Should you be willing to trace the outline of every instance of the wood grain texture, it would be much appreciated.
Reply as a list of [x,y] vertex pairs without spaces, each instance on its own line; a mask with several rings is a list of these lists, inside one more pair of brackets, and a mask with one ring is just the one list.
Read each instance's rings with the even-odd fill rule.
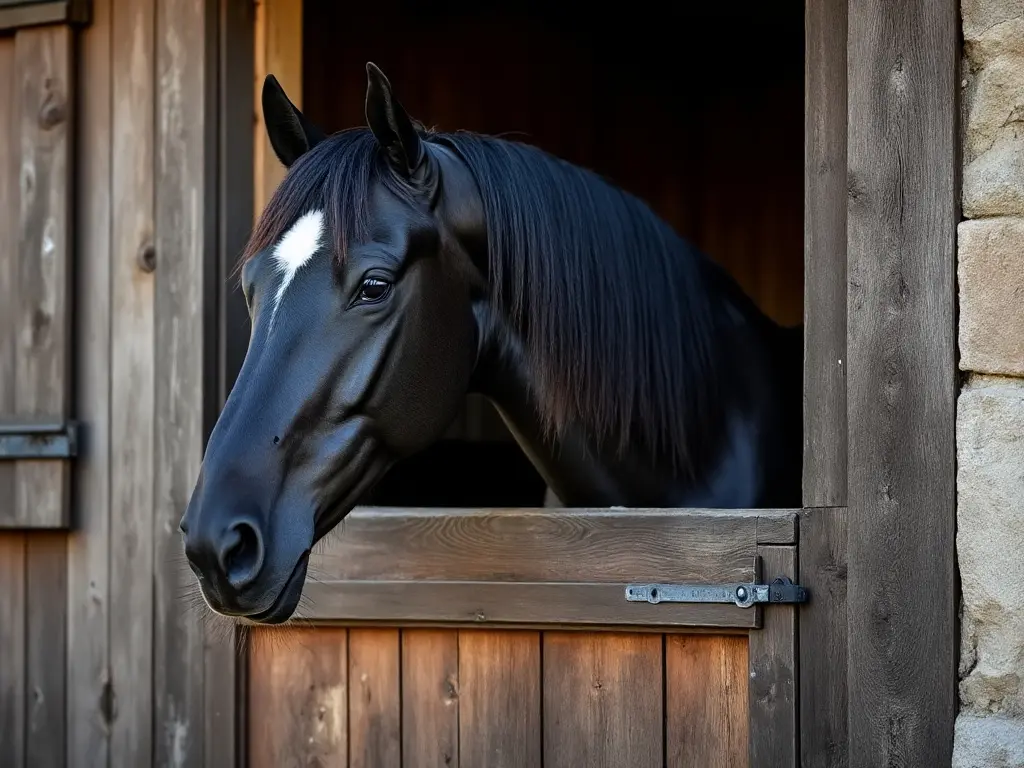
[[811,600],[798,611],[801,763],[802,768],[846,768],[849,764],[847,756],[847,560],[847,510],[843,508],[804,510],[800,518],[799,583],[810,590]]
[[205,755],[205,661],[206,629],[180,597],[187,577],[178,525],[199,472],[209,412],[217,411],[216,390],[215,343],[208,334],[215,322],[211,267],[216,257],[215,130],[216,4],[192,0],[169,0],[156,4],[156,80],[157,85],[155,207],[155,422],[157,426],[154,472],[154,693],[154,760],[159,764],[201,765]]
[[847,485],[846,332],[846,215],[847,185],[846,84],[847,0],[818,0],[806,3],[805,41],[804,320],[804,431],[803,502],[805,507],[834,506],[846,504]]
[[[17,418],[16,405],[16,364],[18,300],[18,250],[17,243],[19,204],[19,104],[17,98],[17,70],[15,64],[15,46],[13,37],[0,37],[0,105],[7,105],[0,113],[0,215],[0,418],[13,420]],[[16,462],[0,461],[0,528],[15,527],[20,523],[14,501]]]
[[286,172],[270,146],[263,120],[261,94],[266,75],[273,73],[298,109],[302,109],[303,81],[303,0],[256,0],[254,90],[254,102],[256,113],[253,128],[254,151],[253,162],[254,216],[258,217]]
[[532,631],[495,631],[467,630],[459,633],[460,706],[459,719],[460,766],[487,766],[491,768],[538,768],[542,765],[541,742],[541,702],[540,633]]
[[[17,311],[14,327],[17,338],[15,353],[15,406],[17,419],[62,422],[70,416],[71,366],[70,319],[72,216],[73,115],[72,32],[66,25],[19,30],[15,36],[15,69],[18,79],[19,220],[17,230]],[[30,527],[65,527],[69,520],[70,462],[65,460],[19,461],[15,469],[14,518],[22,525]]]
[[456,768],[460,765],[459,752],[459,651],[458,630],[403,629],[401,638],[402,648],[401,668],[402,732],[402,768]]
[[37,0],[29,3],[8,2],[0,5],[0,30],[15,30],[34,26],[62,24],[67,23],[84,24],[90,20],[90,0],[51,0],[47,2]]
[[26,762],[32,768],[63,768],[66,764],[66,688],[67,588],[67,534],[62,531],[35,531],[26,535]]
[[666,765],[676,768],[742,768],[749,763],[748,638],[715,635],[703,636],[671,634],[666,636],[665,655],[665,717]]
[[350,629],[349,637],[349,768],[398,768],[401,764],[401,737],[400,638],[398,629]]
[[79,455],[74,462],[74,529],[68,540],[68,567],[67,759],[69,768],[90,768],[108,765],[110,752],[111,703],[110,654],[110,462],[111,278],[112,66],[112,0],[93,0],[93,23],[79,33],[78,129],[80,133],[75,194],[77,244],[74,339],[77,350],[76,416],[84,425]]
[[[749,746],[750,766],[758,768],[796,768],[798,757],[797,709],[796,607],[792,605],[775,604],[765,607],[763,628],[749,635]],[[760,549],[764,580],[769,581],[780,576],[787,576],[795,580],[797,575],[796,547],[765,546]]]
[[662,687],[663,665],[663,638],[659,635],[563,632],[546,632],[542,635],[543,651],[543,763],[546,768],[570,768],[583,765],[594,768],[652,768],[663,765],[663,704]]
[[[707,627],[726,628],[752,628],[758,626],[762,615],[761,608],[745,609],[729,604],[705,604],[626,602],[625,584],[529,583],[379,581],[318,581],[307,582],[303,591],[311,606],[302,610],[303,618],[312,621],[366,621],[392,623],[423,622],[444,622],[478,626],[527,625],[628,626],[655,628]],[[637,568],[638,582],[647,583],[646,572]]]
[[322,580],[546,581],[611,583],[639,581],[739,581],[749,578],[760,535],[777,541],[787,529],[791,541],[795,541],[796,511],[748,510],[572,510],[524,509],[494,510],[359,508],[348,516],[335,534],[311,557],[311,566]]
[[0,752],[0,765],[16,768],[26,768],[26,708],[27,704],[26,675],[26,624],[28,610],[26,584],[26,533],[0,532],[0,650]]
[[348,668],[347,630],[320,628],[315,630],[256,629],[251,636],[248,672],[249,696],[247,702],[250,723],[248,753],[251,768],[305,768],[309,766],[347,766],[348,724]]
[[958,3],[954,0],[900,3],[866,0],[849,5],[848,157],[849,161],[848,244],[849,579],[848,583],[849,765],[949,765],[957,704],[957,605],[955,542],[955,407],[957,392],[955,316],[955,234],[959,216]]
[[[0,110],[0,194],[0,419],[15,416],[15,404],[17,276],[18,156],[18,110],[14,38],[0,38],[0,105],[6,106]],[[25,536],[21,532],[0,532],[0,765],[23,768],[25,753],[25,642],[26,600],[25,577]],[[0,462],[0,520],[15,521],[14,497],[15,467],[13,462]]]
[[153,759],[153,733],[163,735],[162,729],[154,729],[153,711],[155,670],[153,625],[154,521],[155,401],[156,361],[162,356],[155,354],[155,277],[139,270],[137,258],[142,249],[154,241],[154,188],[155,32],[154,3],[150,0],[124,0],[113,6],[110,139],[112,146],[110,190],[112,218],[110,276],[110,360],[109,383],[112,408],[110,414],[110,521],[111,553],[110,610],[111,632],[110,665],[118,716],[111,723],[111,763],[142,766]]

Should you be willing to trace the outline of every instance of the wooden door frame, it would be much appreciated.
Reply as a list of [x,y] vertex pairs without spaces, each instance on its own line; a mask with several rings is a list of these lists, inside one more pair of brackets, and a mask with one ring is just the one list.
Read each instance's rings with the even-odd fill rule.
[[[955,410],[958,379],[956,365],[955,236],[959,213],[958,87],[959,11],[957,0],[885,5],[879,0],[814,0],[806,11],[805,196],[805,456],[804,509],[799,512],[799,578],[812,592],[812,602],[799,610],[800,750],[804,765],[882,764],[887,753],[909,764],[949,765],[956,708],[957,598],[955,547]],[[288,91],[301,99],[302,24],[286,25],[301,5],[283,0],[259,0],[262,29],[257,35],[257,16],[248,0],[218,0],[222,8],[219,41],[219,276],[227,276],[251,223],[256,184],[271,177],[252,125],[255,108],[253,76],[282,65]],[[247,320],[235,286],[221,282],[214,342],[223,362],[215,402],[230,388],[247,341]],[[224,658],[210,672],[237,696],[220,707],[238,734],[232,762],[244,764],[244,666]],[[276,41],[273,56],[253,51],[260,39]],[[928,435],[924,448],[907,438]]]

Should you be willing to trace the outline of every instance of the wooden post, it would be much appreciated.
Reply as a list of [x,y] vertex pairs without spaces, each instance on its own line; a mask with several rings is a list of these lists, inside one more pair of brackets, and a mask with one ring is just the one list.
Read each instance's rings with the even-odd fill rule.
[[848,380],[849,496],[848,503],[849,765],[950,766],[957,701],[957,606],[955,546],[955,409],[957,389],[955,318],[955,238],[958,215],[958,1],[936,0],[894,3],[881,0],[857,0],[849,3],[848,80]]

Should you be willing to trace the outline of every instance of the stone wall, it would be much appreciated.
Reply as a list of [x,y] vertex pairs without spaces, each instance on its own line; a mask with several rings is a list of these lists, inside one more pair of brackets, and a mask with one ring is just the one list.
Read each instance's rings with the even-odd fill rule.
[[961,0],[964,47],[962,90],[963,112],[963,220],[958,231],[959,335],[960,367],[967,373],[957,408],[958,500],[957,552],[962,582],[962,641],[959,684],[961,706],[954,738],[954,768],[1024,767],[1024,0]]

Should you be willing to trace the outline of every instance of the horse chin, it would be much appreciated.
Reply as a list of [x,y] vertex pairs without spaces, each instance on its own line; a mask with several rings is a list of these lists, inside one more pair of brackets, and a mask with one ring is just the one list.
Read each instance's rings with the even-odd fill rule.
[[275,625],[285,623],[293,616],[301,598],[307,572],[310,551],[306,550],[298,560],[292,572],[270,607],[264,611],[252,615],[237,617],[238,623],[253,625]]

